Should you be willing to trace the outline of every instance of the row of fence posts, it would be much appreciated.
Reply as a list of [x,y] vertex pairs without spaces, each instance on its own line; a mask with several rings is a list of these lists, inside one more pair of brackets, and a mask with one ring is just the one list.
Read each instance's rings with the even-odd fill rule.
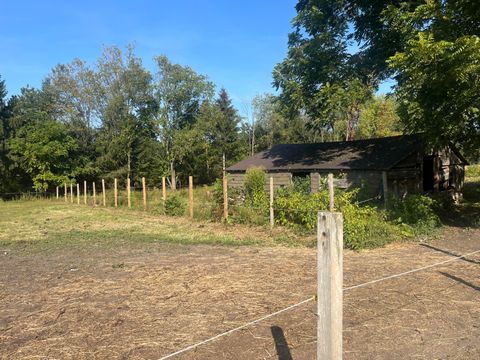
[[[269,187],[269,217],[270,227],[274,228],[274,178],[270,176]],[[228,221],[229,212],[228,189],[228,176],[223,176],[223,219]],[[190,218],[193,218],[194,214],[193,181],[193,176],[188,176],[188,213]],[[328,174],[327,180],[329,195],[329,211],[333,211],[334,207],[334,189],[333,174]],[[145,177],[142,177],[142,190],[143,208],[147,211],[147,200],[148,202],[146,181]],[[127,191],[127,205],[129,209],[132,206],[131,195],[131,183],[130,178],[127,178],[126,193]],[[114,180],[114,207],[118,207],[118,181],[116,177]],[[164,203],[167,197],[166,186],[166,178],[162,176],[162,199]],[[106,191],[105,180],[102,178],[102,205],[106,207]],[[87,181],[84,181],[84,187],[83,192],[84,204],[87,205],[88,201],[88,190]],[[96,184],[92,181],[92,193],[93,205],[97,207],[96,190]],[[76,192],[77,204],[80,204],[80,184],[76,183]],[[70,184],[70,202],[74,204],[74,197],[73,184]],[[64,194],[65,202],[68,202],[68,187],[66,183],[64,185]],[[59,188],[57,185],[56,190],[56,198],[59,199]]]
[[[146,211],[147,208],[147,191],[145,178],[143,176],[142,180],[143,206]],[[114,182],[114,206],[118,208],[118,181],[115,177]],[[127,178],[127,184],[126,188],[127,194],[127,201],[128,207],[131,207],[131,189],[130,180],[131,179]],[[97,197],[96,186],[95,182],[92,182],[92,195],[93,205],[97,207]],[[84,181],[83,198],[85,206],[88,204],[88,188],[87,181]],[[102,179],[102,205],[106,207],[106,190],[105,181],[106,180]],[[80,204],[80,184],[76,183],[76,194],[77,204]],[[70,184],[70,202],[74,204],[74,197],[73,184]],[[64,196],[65,202],[68,202],[68,187],[66,183],[64,185]],[[60,199],[60,193],[58,185],[56,188],[56,199]],[[165,201],[165,189],[162,195]]]
[[[189,216],[193,218],[193,177],[189,176],[188,198],[189,200]],[[146,181],[145,177],[142,177],[142,197],[144,210],[147,210],[147,201],[148,203]],[[127,191],[127,205],[130,209],[132,205],[131,194],[131,183],[130,178],[127,178],[126,193]],[[114,180],[114,207],[118,207],[118,181],[116,177]],[[167,197],[166,186],[166,180],[164,176],[162,179],[162,199],[165,203]],[[105,180],[102,178],[102,205],[106,207],[106,193]],[[84,181],[84,188],[83,192],[84,204],[88,205],[88,188],[87,181]],[[96,190],[96,186],[95,182],[92,182],[92,197],[93,205],[97,207]],[[77,203],[80,204],[80,184],[76,184],[76,193]],[[68,202],[68,185],[64,182],[64,194],[65,202]],[[73,184],[70,184],[70,202],[74,204],[74,197]],[[56,199],[60,199],[60,193],[58,185],[56,188]]]

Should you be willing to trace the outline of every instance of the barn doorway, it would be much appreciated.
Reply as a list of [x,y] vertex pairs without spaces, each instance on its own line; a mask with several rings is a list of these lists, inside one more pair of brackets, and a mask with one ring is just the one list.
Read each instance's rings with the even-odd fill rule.
[[434,189],[434,156],[424,156],[423,161],[423,190],[426,191],[433,191]]

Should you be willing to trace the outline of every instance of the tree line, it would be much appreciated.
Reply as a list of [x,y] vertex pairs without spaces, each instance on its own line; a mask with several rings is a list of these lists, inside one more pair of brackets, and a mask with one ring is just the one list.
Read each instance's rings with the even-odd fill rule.
[[[298,143],[357,139],[420,132],[432,147],[452,142],[473,161],[479,160],[480,150],[480,11],[476,0],[431,0],[427,1],[299,0],[296,6],[297,14],[293,20],[293,31],[289,34],[287,57],[273,68],[273,85],[278,94],[259,94],[253,99],[249,119],[242,118],[225,89],[218,89],[208,76],[196,72],[188,66],[173,63],[165,56],[155,57],[155,71],[146,70],[133,48],[106,47],[94,65],[79,59],[55,66],[45,78],[39,89],[24,87],[20,94],[7,98],[5,80],[0,79],[0,192],[24,191],[32,188],[44,191],[64,182],[130,177],[135,183],[144,175],[153,185],[160,184],[161,176],[167,176],[172,187],[185,182],[188,175],[194,175],[196,183],[209,184],[222,174],[224,157],[227,166],[249,155],[278,143]],[[381,81],[392,78],[397,85],[388,97],[375,95]]]
[[[222,88],[216,93],[216,88],[206,75],[199,74],[189,67],[173,63],[165,56],[155,57],[156,72],[152,73],[145,68],[131,45],[124,49],[114,46],[105,48],[94,67],[79,59],[55,66],[45,78],[40,88],[24,87],[20,94],[7,98],[5,80],[0,79],[0,138],[1,142],[0,157],[0,193],[32,190],[47,191],[60,184],[86,180],[91,182],[103,177],[108,181],[118,178],[124,181],[128,176],[135,183],[145,176],[152,185],[159,185],[163,176],[167,177],[171,187],[185,183],[188,175],[193,175],[197,184],[209,184],[222,175],[224,158],[227,166],[255,152],[265,149],[277,143],[292,143],[321,141],[311,129],[309,117],[299,111],[292,117],[273,94],[262,94],[255,97],[251,105],[254,122],[249,122],[240,116],[226,90]],[[366,108],[359,131],[359,136],[387,135],[399,131],[394,101],[377,96]],[[340,131],[330,139],[344,138]]]

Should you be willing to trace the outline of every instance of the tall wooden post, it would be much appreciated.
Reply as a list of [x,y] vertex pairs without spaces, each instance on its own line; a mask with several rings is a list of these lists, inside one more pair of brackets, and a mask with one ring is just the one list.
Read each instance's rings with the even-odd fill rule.
[[225,153],[223,153],[222,160],[223,178],[224,177],[226,176],[226,160]]
[[84,204],[87,205],[87,181],[84,181]]
[[388,202],[388,188],[387,173],[388,172],[384,171],[382,173],[383,195],[384,201],[384,207],[387,208]]
[[67,198],[68,194],[67,196],[68,191],[67,189],[67,185],[68,184],[64,183],[64,196],[65,202],[68,202]]
[[96,206],[96,187],[95,182],[92,183],[93,197],[93,206]]
[[130,178],[127,178],[127,200],[128,208],[131,208],[131,193],[130,182]]
[[114,206],[117,207],[118,207],[118,195],[117,178],[115,178],[114,181]]
[[164,203],[166,199],[166,178],[164,177],[162,177],[162,199]]
[[270,177],[270,182],[269,186],[270,194],[270,204],[269,208],[270,212],[270,227],[273,228],[274,226],[274,210],[273,206],[274,198],[274,184],[273,177]]
[[147,210],[147,193],[145,177],[142,177],[142,182],[143,200],[143,204],[144,210]]
[[70,187],[70,201],[73,205],[73,185],[71,182]]
[[102,199],[103,205],[105,208],[106,204],[106,194],[105,181],[106,180],[102,179]]
[[188,194],[189,196],[188,200],[189,210],[189,217],[192,218],[193,218],[194,209],[193,208],[193,177],[191,176],[190,175],[188,179],[189,183]]
[[318,282],[317,293],[318,300],[317,305],[318,320],[317,329],[317,359],[342,360],[342,329],[343,307],[343,217],[341,213],[319,212],[318,217],[317,252],[317,280]]
[[227,176],[224,176],[223,179],[223,194],[224,200],[223,217],[225,221],[228,220],[228,180]]
[[56,199],[59,199],[59,188],[57,185],[56,190]]
[[77,192],[77,205],[80,205],[80,186],[77,182],[76,186]]
[[329,173],[327,179],[329,195],[329,211],[333,211],[334,207],[334,189],[333,174],[331,173]]

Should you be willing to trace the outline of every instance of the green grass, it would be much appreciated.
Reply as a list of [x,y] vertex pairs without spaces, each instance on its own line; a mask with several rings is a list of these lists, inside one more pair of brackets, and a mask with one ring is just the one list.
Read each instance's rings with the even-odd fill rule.
[[467,179],[470,178],[478,178],[476,179],[480,180],[480,164],[475,164],[471,165],[468,165],[466,168],[465,176]]
[[191,221],[184,218],[175,218],[156,215],[144,211],[86,206],[67,203],[51,200],[20,200],[18,201],[0,202],[0,246],[27,246],[42,249],[68,246],[79,247],[111,247],[132,244],[161,243],[182,244],[186,245],[199,244],[236,246],[245,245],[276,245],[275,239],[268,235],[268,231],[262,235],[261,231],[245,229],[238,231],[231,226],[202,222]]

